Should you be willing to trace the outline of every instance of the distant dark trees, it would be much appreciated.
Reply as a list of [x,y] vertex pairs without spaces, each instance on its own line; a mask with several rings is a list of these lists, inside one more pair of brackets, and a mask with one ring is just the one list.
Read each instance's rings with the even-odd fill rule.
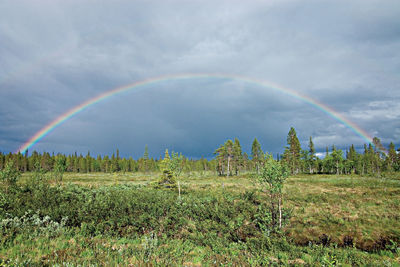
[[255,138],[252,144],[251,153],[252,161],[254,165],[256,168],[257,173],[259,173],[260,165],[264,160],[264,154],[262,150],[261,146],[257,138]]
[[[345,151],[338,149],[333,145],[330,150],[327,146],[325,155],[322,159],[316,156],[316,152],[312,137],[309,137],[308,148],[303,150],[294,128],[292,127],[289,132],[287,138],[287,145],[281,160],[286,163],[291,174],[305,173],[310,174],[315,173],[338,174],[380,175],[381,172],[389,172],[400,171],[400,147],[397,152],[394,144],[390,143],[387,153],[384,152],[384,148],[379,138],[375,137],[372,143],[364,146],[364,153],[358,153],[353,144]],[[232,168],[238,171],[233,173],[236,174],[240,171],[248,171],[255,169],[257,174],[264,163],[264,155],[259,142],[255,137],[251,147],[251,158],[245,153],[233,153],[236,142],[238,145],[240,140],[236,139],[234,144],[231,140],[228,140],[218,148],[214,153],[216,156],[216,168],[217,172],[220,176],[224,175],[228,176],[232,175]],[[234,159],[241,159],[237,161]]]
[[389,172],[400,171],[400,155],[396,151],[393,142],[389,146],[389,151],[385,152],[380,140],[375,137],[373,144],[364,145],[364,148],[362,153],[357,152],[353,144],[345,151],[338,149],[333,145],[330,150],[327,146],[325,156],[323,159],[315,157],[315,150],[311,148],[313,147],[311,136],[310,138],[309,151],[302,150],[302,156],[300,162],[300,172],[305,173],[345,174],[374,175],[379,175],[383,172]]
[[[286,163],[291,174],[308,173],[379,175],[383,172],[391,172],[400,171],[400,148],[396,148],[392,142],[386,152],[379,138],[374,138],[372,143],[364,145],[364,150],[360,154],[352,144],[346,151],[338,149],[333,145],[329,150],[327,146],[325,155],[322,159],[316,156],[316,152],[312,137],[309,137],[307,149],[302,149],[295,130],[292,126],[286,138],[287,145],[282,156],[277,158]],[[118,148],[111,156],[105,155],[98,155],[94,158],[89,152],[85,155],[75,153],[71,155],[42,153],[35,152],[29,153],[4,154],[0,152],[0,170],[3,170],[9,161],[13,161],[14,167],[20,172],[34,171],[36,167],[40,166],[41,170],[48,172],[61,170],[60,163],[64,172],[76,172],[80,173],[99,172],[111,173],[116,172],[161,172],[160,159],[150,158],[147,144],[142,157],[136,160],[131,157],[121,157]],[[214,152],[215,158],[210,160],[203,157],[195,160],[180,156],[180,162],[179,171],[185,172],[198,171],[214,171],[221,176],[231,176],[256,169],[258,174],[265,161],[265,155],[257,138],[252,141],[250,155],[243,151],[240,141],[236,137],[233,141],[229,139],[219,146]]]
[[[58,154],[40,153],[34,151],[30,154],[12,153],[6,154],[0,153],[0,170],[4,169],[7,162],[12,161],[16,169],[21,172],[35,171],[35,166],[39,166],[45,172],[56,171],[60,172],[60,164],[62,163],[65,172],[89,173],[94,172],[103,172],[107,173],[120,172],[157,172],[161,170],[159,159],[151,158],[150,159],[147,144],[143,157],[136,160],[131,157],[121,157],[118,149],[111,156],[105,155],[98,155],[94,158],[89,151],[86,155],[75,153],[71,155]],[[197,160],[189,159],[181,155],[180,158],[182,163],[178,170],[183,172],[198,171],[215,171],[215,159],[210,160],[203,158]],[[236,172],[236,168],[232,171]]]

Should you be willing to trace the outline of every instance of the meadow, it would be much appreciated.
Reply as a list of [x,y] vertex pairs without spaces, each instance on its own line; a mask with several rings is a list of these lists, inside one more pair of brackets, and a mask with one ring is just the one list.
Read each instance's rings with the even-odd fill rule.
[[288,177],[284,187],[284,207],[290,210],[290,220],[280,233],[267,233],[262,230],[262,210],[266,197],[248,174],[229,177],[219,177],[213,172],[192,172],[181,175],[178,179],[181,191],[180,197],[177,190],[155,189],[150,185],[159,178],[159,173],[90,173],[86,174],[64,173],[62,185],[55,184],[44,175],[38,178],[30,173],[23,173],[17,188],[1,193],[0,202],[1,226],[0,263],[18,266],[78,266],[178,265],[183,266],[235,265],[248,266],[270,265],[315,266],[400,266],[400,177],[383,178],[331,175],[301,175]]

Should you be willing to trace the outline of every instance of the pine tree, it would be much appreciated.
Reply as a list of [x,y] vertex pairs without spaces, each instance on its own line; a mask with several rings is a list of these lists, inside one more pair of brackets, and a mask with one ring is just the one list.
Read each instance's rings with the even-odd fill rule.
[[227,160],[227,176],[231,175],[232,165],[232,160],[234,156],[234,151],[232,139],[231,141],[230,139],[226,141],[224,145],[225,149],[226,156]]
[[217,164],[216,166],[216,170],[219,176],[223,176],[224,174],[224,168],[226,153],[225,147],[224,145],[220,145],[220,147],[215,150],[214,155],[216,155]]
[[312,142],[312,138],[310,135],[309,142],[309,173],[314,173],[316,168],[315,162],[316,164],[316,158],[315,153],[316,153],[313,141]]
[[239,170],[243,165],[243,158],[241,146],[239,141],[236,137],[234,140],[233,149],[235,173],[235,175],[238,175],[239,171]]
[[337,150],[334,145],[332,151],[331,155],[332,159],[332,160],[334,164],[336,172],[336,173],[338,176],[341,172],[343,160],[343,151],[341,150]]
[[255,167],[256,167],[257,173],[259,173],[260,164],[263,160],[264,156],[261,146],[257,139],[258,138],[255,138],[252,144],[251,153],[252,160]]

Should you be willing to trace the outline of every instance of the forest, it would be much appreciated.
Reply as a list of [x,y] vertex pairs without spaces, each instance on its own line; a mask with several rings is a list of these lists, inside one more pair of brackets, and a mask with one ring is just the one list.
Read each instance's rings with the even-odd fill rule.
[[[394,144],[390,143],[387,150],[383,147],[379,138],[375,137],[372,143],[364,144],[363,153],[357,152],[353,144],[345,151],[338,149],[334,145],[327,147],[323,158],[317,157],[315,148],[311,136],[307,148],[301,148],[295,129],[291,128],[287,137],[287,144],[282,155],[275,155],[277,160],[285,162],[290,168],[291,174],[342,174],[379,175],[383,172],[400,172],[400,148],[396,149]],[[85,155],[75,153],[71,155],[32,152],[3,154],[0,150],[0,170],[10,160],[14,162],[17,169],[22,172],[34,171],[36,161],[44,171],[52,171],[57,161],[62,162],[66,172],[88,173],[95,172],[113,173],[118,172],[155,172],[160,171],[160,164],[163,154],[158,158],[150,158],[148,148],[146,144],[143,157],[137,159],[120,157],[118,148],[111,157],[107,155],[92,157],[89,152]],[[250,155],[243,151],[239,140],[235,138],[234,140],[228,140],[214,151],[215,158],[209,160],[205,158],[194,160],[181,155],[182,159],[180,169],[185,172],[196,171],[215,171],[221,176],[225,175],[229,176],[251,171],[262,163],[265,153],[256,137],[252,143]]]

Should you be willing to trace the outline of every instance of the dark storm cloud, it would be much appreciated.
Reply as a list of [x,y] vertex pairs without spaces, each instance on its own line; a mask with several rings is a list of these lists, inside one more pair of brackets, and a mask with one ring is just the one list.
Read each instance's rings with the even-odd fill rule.
[[[147,78],[180,73],[224,73],[252,77],[277,83],[319,100],[357,124],[371,135],[377,135],[386,144],[392,141],[399,145],[400,133],[400,75],[400,5],[397,1],[131,1],[1,1],[0,7],[0,151],[14,151],[32,135],[61,114],[84,101],[110,89]],[[353,143],[360,147],[364,141],[337,121],[313,107],[279,92],[241,82],[217,79],[194,79],[180,82],[174,81],[160,83],[113,97],[86,110],[53,131],[34,147],[40,151],[110,153],[118,147],[124,155],[142,156],[144,145],[148,144],[152,155],[158,157],[166,147],[192,157],[211,156],[217,146],[228,138],[238,137],[247,152],[253,139],[257,136],[266,151],[282,152],[289,128],[294,125],[304,148],[311,134],[319,151],[333,144],[343,148]]]

